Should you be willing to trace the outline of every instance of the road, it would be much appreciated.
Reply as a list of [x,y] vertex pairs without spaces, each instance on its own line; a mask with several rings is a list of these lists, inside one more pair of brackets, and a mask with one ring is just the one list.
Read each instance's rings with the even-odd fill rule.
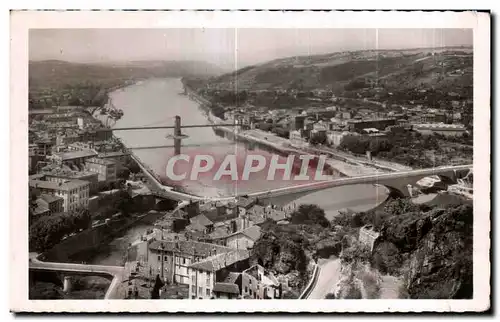
[[84,273],[90,275],[93,273],[98,274],[106,274],[112,276],[113,278],[104,298],[107,299],[115,299],[120,298],[120,294],[116,293],[117,288],[122,282],[125,274],[124,267],[116,266],[95,265],[79,264],[67,263],[45,262],[39,260],[30,254],[29,268],[38,270],[59,271],[71,273],[71,272],[78,273]]
[[340,259],[334,258],[335,259],[324,260],[320,260],[320,272],[316,284],[311,292],[308,297],[308,299],[324,299],[326,295],[330,292],[335,284],[339,281],[340,277],[341,268]]

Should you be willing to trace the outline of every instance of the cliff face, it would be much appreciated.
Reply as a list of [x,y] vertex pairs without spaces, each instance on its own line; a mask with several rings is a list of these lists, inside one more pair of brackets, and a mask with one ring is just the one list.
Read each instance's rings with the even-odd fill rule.
[[473,221],[472,208],[465,206],[461,206],[452,212],[447,211],[433,219],[433,227],[420,242],[417,248],[411,257],[408,281],[408,290],[412,298],[472,298],[472,252],[473,248],[472,227]]
[[446,209],[437,209],[424,213],[414,212],[392,217],[385,222],[381,232],[382,239],[375,247],[372,258],[372,264],[383,272],[405,274],[406,278],[408,291],[411,298],[426,298],[441,299],[472,298],[472,284],[473,216],[472,207],[466,205]]

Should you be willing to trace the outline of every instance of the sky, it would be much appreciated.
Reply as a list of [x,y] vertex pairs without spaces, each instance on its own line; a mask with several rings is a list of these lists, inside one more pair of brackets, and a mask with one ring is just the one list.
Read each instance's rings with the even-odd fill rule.
[[277,58],[328,53],[349,50],[378,49],[396,49],[472,45],[473,40],[472,29],[291,29],[187,29],[31,29],[29,37],[29,50],[30,60],[42,60],[55,59],[76,62],[121,62],[133,60],[197,60],[206,61],[227,69],[243,67],[247,65],[260,63]]

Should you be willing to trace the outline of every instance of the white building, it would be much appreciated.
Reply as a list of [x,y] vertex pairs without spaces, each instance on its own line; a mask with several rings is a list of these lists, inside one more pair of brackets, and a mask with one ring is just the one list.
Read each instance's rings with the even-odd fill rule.
[[91,172],[97,173],[99,181],[112,181],[116,180],[117,167],[115,162],[108,159],[94,158],[90,158],[85,161],[86,168]]
[[339,146],[341,143],[344,137],[348,136],[353,134],[350,132],[345,131],[343,132],[332,131],[327,133],[327,142],[332,145],[335,146]]
[[223,283],[222,278],[224,271],[233,272],[240,272],[248,268],[249,251],[245,250],[234,250],[229,252],[220,254],[216,254],[196,263],[190,265],[188,273],[191,277],[189,280],[189,298],[192,299],[203,298],[208,299],[212,297],[218,288],[217,287],[219,283]]
[[299,145],[303,145],[307,144],[306,140],[304,138],[303,139],[300,131],[290,131],[290,140],[291,144],[301,146]]
[[467,132],[464,126],[460,124],[455,124],[433,123],[429,123],[427,124],[417,124],[413,125],[413,129],[418,132],[424,135],[440,134],[446,136],[458,136],[462,135]]
[[30,187],[36,188],[42,193],[48,193],[63,198],[63,211],[67,212],[70,211],[81,208],[88,208],[89,193],[90,183],[82,180],[71,180],[64,182],[54,182],[38,180],[30,180],[29,183]]

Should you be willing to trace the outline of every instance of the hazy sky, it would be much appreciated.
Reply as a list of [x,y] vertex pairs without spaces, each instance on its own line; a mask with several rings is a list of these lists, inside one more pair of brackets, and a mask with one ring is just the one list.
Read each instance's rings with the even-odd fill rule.
[[55,59],[80,62],[143,60],[204,60],[226,68],[240,67],[282,57],[298,55],[319,54],[346,50],[377,49],[390,49],[468,45],[472,45],[472,29],[236,29],[57,29],[31,29],[29,40],[30,60]]

